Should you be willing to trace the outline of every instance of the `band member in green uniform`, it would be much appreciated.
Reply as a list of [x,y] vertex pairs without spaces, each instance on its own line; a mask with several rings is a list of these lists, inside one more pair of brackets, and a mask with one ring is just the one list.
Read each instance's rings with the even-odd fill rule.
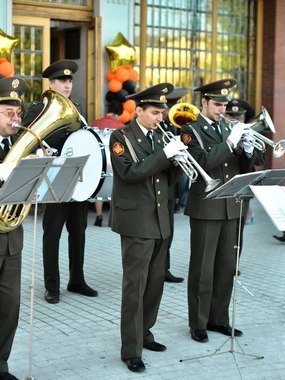
[[164,147],[161,134],[157,130],[157,124],[161,122],[163,117],[163,111],[167,108],[165,96],[173,90],[173,86],[168,83],[162,83],[127,97],[136,103],[136,118],[128,125],[113,132],[110,137],[110,148],[113,171],[113,187],[110,218],[110,223],[113,231],[119,233],[121,237],[121,245],[123,272],[121,318],[121,357],[126,363],[129,370],[138,372],[144,370],[145,366],[141,358],[143,348],[154,351],[164,351],[167,347],[155,341],[151,329],[156,321],[164,284],[167,248],[170,231],[168,205],[168,187],[177,181],[181,173],[181,169],[173,165],[170,159],[174,156],[180,157],[186,147],[181,141],[174,139]]
[[[15,376],[9,373],[8,364],[8,360],[10,355],[15,334],[18,324],[20,304],[21,261],[21,254],[23,246],[23,229],[21,224],[17,228],[9,232],[0,231],[0,380],[18,380]],[[8,153],[10,148],[17,138],[18,129],[13,127],[13,122],[21,124],[23,113],[23,106],[21,96],[24,92],[27,86],[24,80],[16,77],[0,78],[0,177],[0,181],[5,180],[12,168],[6,166],[2,163]]]
[[[192,339],[198,342],[208,342],[207,330],[215,331],[231,337],[232,329],[229,323],[229,308],[236,265],[236,225],[240,210],[240,205],[234,198],[218,199],[205,199],[205,183],[199,175],[197,181],[193,183],[189,191],[185,212],[190,217],[191,237],[191,255],[189,268],[188,289],[189,326]],[[202,111],[198,116],[196,121],[184,125],[181,130],[181,139],[188,147],[189,152],[212,178],[220,179],[222,184],[238,174],[247,173],[253,164],[262,164],[264,160],[264,155],[254,149],[249,142],[252,136],[247,125],[242,123],[235,124],[232,128],[221,119],[221,115],[225,113],[227,104],[230,99],[229,92],[237,82],[233,79],[224,79],[196,88],[201,94]],[[241,140],[243,135],[243,148],[236,150],[238,144]],[[235,328],[234,335],[241,336],[243,332]]]

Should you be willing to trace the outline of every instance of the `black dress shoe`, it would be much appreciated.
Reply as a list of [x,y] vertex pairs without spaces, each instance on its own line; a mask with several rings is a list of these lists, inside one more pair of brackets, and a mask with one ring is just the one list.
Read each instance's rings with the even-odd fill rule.
[[17,378],[13,375],[7,372],[3,373],[0,373],[0,380],[20,380]]
[[194,329],[190,328],[190,332],[191,336],[192,339],[198,342],[205,343],[203,342],[208,342],[208,337],[207,333],[205,329]]
[[180,283],[184,281],[184,278],[180,277],[176,277],[168,270],[166,273],[165,278],[165,282],[178,283]]
[[97,226],[101,227],[102,225],[103,217],[102,215],[98,215],[95,220],[94,225],[95,226]]
[[141,358],[142,357],[133,357],[135,358],[124,359],[124,360],[126,363],[129,370],[135,372],[140,372],[145,370],[145,366]]
[[69,285],[67,286],[67,290],[71,292],[78,293],[85,296],[92,297],[96,297],[98,296],[98,292],[90,287],[86,284],[82,284],[84,285],[76,285],[78,286]]
[[283,232],[283,236],[281,236],[273,235],[273,237],[279,241],[284,242],[285,242],[285,232]]
[[59,290],[46,290],[44,296],[45,299],[48,303],[55,304],[59,302],[59,294],[60,294]]
[[[228,325],[229,326],[218,326],[210,324],[207,324],[207,325],[206,329],[210,331],[218,332],[222,334],[227,336],[231,336],[232,334],[232,327]],[[235,336],[239,337],[243,335],[243,333],[241,330],[235,329],[234,330],[234,336]]]
[[154,341],[152,342],[146,343],[142,346],[146,349],[153,351],[161,352],[166,350],[167,348],[166,346]]

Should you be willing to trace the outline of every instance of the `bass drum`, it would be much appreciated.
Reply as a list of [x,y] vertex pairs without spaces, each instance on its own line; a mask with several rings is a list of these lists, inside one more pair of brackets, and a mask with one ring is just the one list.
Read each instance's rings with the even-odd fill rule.
[[73,193],[72,198],[73,201],[83,201],[87,200],[92,201],[100,200],[107,201],[111,201],[112,183],[112,176],[110,160],[109,145],[109,141],[112,130],[108,129],[100,130],[98,128],[91,128],[81,129],[72,133],[67,139],[64,144],[61,152],[61,156],[68,157],[76,157],[90,155],[83,169],[82,176],[82,181],[78,181]]

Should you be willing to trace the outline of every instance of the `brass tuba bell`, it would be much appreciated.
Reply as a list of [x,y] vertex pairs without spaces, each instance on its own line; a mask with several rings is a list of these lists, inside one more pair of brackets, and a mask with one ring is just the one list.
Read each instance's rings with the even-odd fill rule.
[[170,108],[169,112],[168,117],[171,123],[178,128],[180,128],[185,124],[190,122],[195,121],[200,113],[199,109],[194,105],[189,103],[178,103],[176,104]]
[[[78,130],[81,125],[81,121],[79,113],[74,104],[65,96],[54,90],[47,90],[42,93],[41,98],[44,105],[42,112],[38,116],[27,128],[21,127],[25,130],[16,141],[5,158],[3,162],[17,165],[21,159],[30,155],[37,147],[40,141],[46,138],[56,131],[62,129],[72,132]],[[27,216],[30,210],[31,204],[9,204],[0,206],[0,233],[6,233],[18,228]]]

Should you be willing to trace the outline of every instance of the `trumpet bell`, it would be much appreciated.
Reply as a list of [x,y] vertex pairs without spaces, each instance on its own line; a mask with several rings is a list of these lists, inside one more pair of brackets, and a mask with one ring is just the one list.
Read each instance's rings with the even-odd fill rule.
[[273,155],[275,158],[279,158],[284,155],[285,151],[285,140],[281,140],[275,144],[273,150]]
[[181,128],[184,124],[195,121],[200,113],[199,109],[195,106],[189,103],[178,103],[176,104],[170,108],[169,112],[168,117],[171,123],[178,128]]
[[273,122],[268,112],[264,106],[262,106],[261,111],[255,118],[250,121],[250,124],[254,124],[255,125],[251,128],[254,130],[259,133],[261,133],[265,131],[270,131],[274,133],[276,132]]

